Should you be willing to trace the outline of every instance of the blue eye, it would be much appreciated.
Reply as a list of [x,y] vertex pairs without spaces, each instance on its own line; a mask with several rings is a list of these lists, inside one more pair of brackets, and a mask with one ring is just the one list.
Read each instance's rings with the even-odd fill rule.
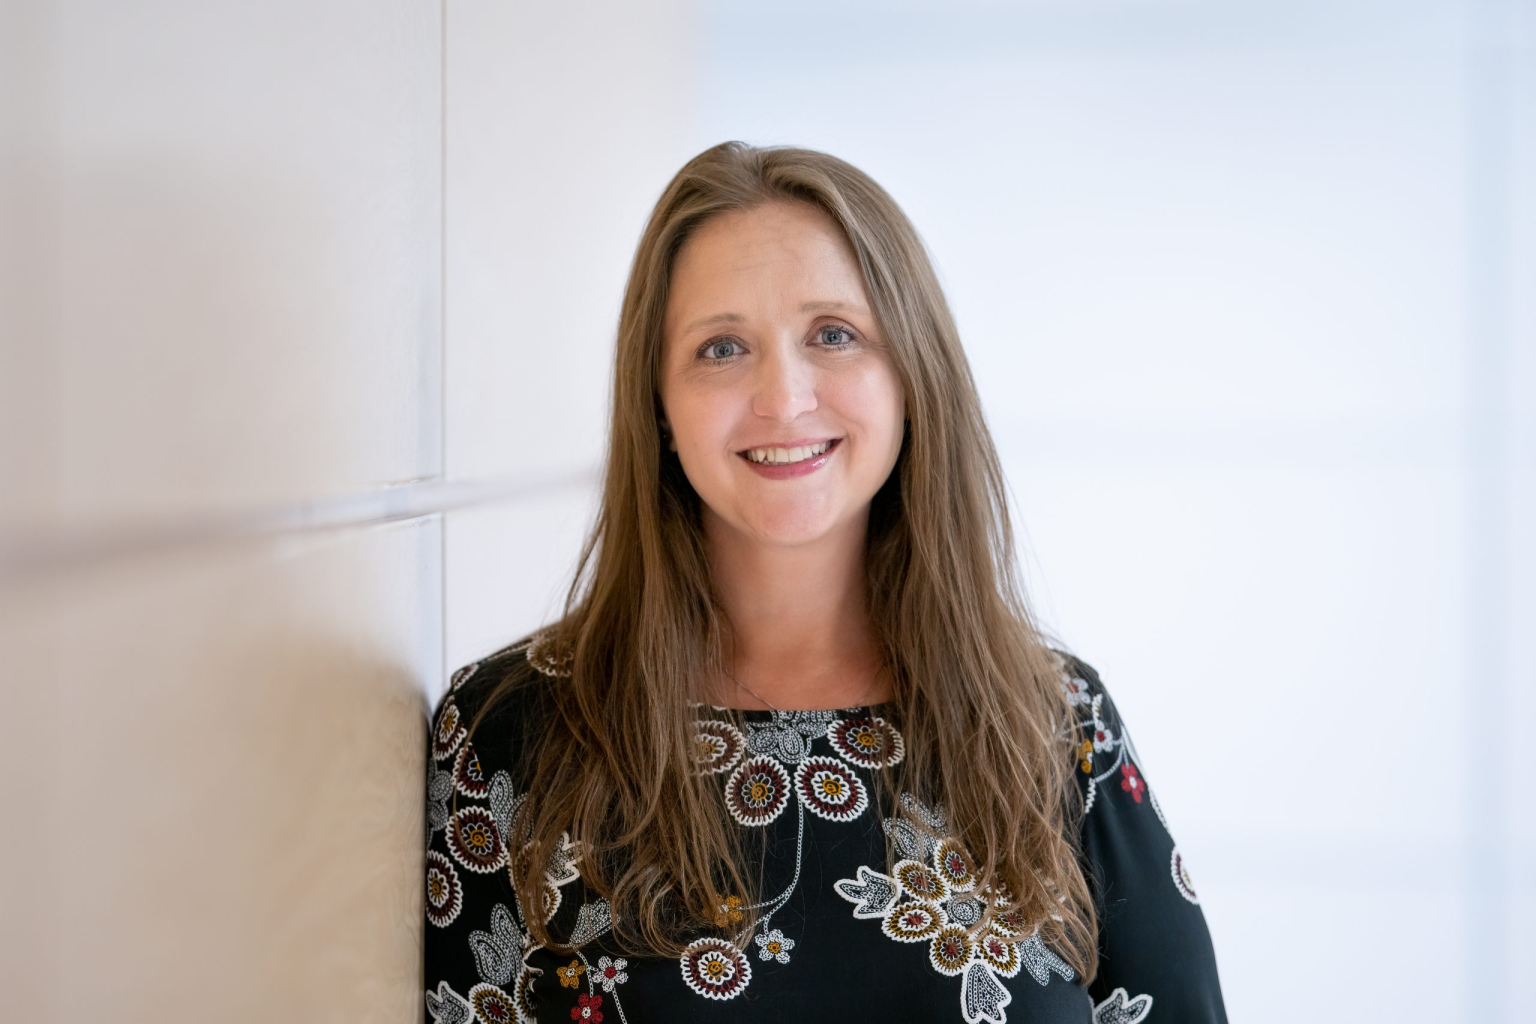
[[841,336],[842,340],[833,340],[824,347],[844,347],[852,343],[854,339],[851,330],[838,325],[828,325],[819,331],[819,336],[825,343],[829,334]]
[[702,354],[706,359],[719,360],[728,358],[736,354],[735,350],[736,342],[730,339],[721,339],[709,343],[704,349]]

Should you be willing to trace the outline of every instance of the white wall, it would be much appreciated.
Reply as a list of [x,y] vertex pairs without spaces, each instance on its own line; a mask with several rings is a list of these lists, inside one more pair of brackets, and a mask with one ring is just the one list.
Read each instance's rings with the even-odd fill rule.
[[671,176],[692,154],[689,133],[696,121],[695,18],[688,0],[645,3],[529,4],[455,0],[448,8],[447,267],[446,469],[450,479],[479,481],[513,495],[512,500],[455,511],[447,517],[447,648],[450,665],[459,665],[522,636],[557,614],[580,542],[593,510],[592,494],[606,436],[614,332],[629,261],[651,206]]
[[1536,291],[1536,17],[1531,3],[1239,3],[797,3],[768,9],[718,0],[708,6],[702,141],[730,137],[822,147],[860,165],[895,194],[928,240],[952,298],[1028,535],[1034,596],[1046,619],[1103,674],[1130,724],[1201,890],[1234,1020],[1510,1021],[1531,1019],[1515,977],[1533,960],[1532,790],[1521,781],[1520,739],[1533,725],[1536,595]]

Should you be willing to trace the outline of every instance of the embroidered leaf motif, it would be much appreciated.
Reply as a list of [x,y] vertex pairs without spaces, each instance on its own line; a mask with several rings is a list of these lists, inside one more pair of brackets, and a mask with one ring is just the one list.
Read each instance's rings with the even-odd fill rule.
[[562,833],[559,842],[552,851],[546,869],[549,884],[556,887],[563,886],[579,878],[580,874],[576,865],[580,855],[577,845],[573,843],[568,834]]
[[512,978],[514,967],[521,959],[524,942],[507,905],[497,903],[491,911],[491,931],[478,930],[471,932],[468,940],[482,981],[499,986],[507,986]]
[[1006,1014],[1003,1009],[1011,1003],[1012,996],[984,963],[974,959],[967,967],[962,979],[961,998],[962,1013],[967,1024],[1006,1024]]
[[427,791],[427,818],[429,826],[429,833],[445,828],[449,819],[448,800],[454,789],[453,774],[434,765],[430,769]]
[[580,907],[570,939],[570,944],[574,946],[582,946],[608,931],[612,926],[612,917],[611,906],[607,898],[599,898]]
[[775,711],[768,722],[749,722],[747,744],[749,750],[758,755],[773,757],[790,764],[798,763],[810,754],[812,739],[825,734],[828,728],[837,717],[837,712],[828,710],[786,712]]
[[903,792],[900,798],[903,808],[914,818],[932,830],[941,834],[945,832],[947,827],[946,817],[941,809],[929,807],[910,794]]
[[834,883],[833,889],[845,899],[857,905],[852,913],[855,918],[883,918],[890,909],[896,898],[898,887],[893,879],[864,865],[857,867],[857,878],[840,880]]
[[1036,933],[1019,943],[1019,953],[1025,970],[1042,986],[1048,984],[1051,972],[1056,972],[1065,980],[1070,982],[1074,976],[1074,970],[1047,947]]
[[1143,994],[1130,998],[1124,988],[1117,988],[1102,1002],[1095,1007],[1094,1016],[1094,1024],[1139,1024],[1144,1021],[1151,1009],[1153,1001],[1152,995]]
[[473,1017],[473,1011],[468,1001],[453,990],[445,980],[439,983],[436,993],[428,989],[425,993],[426,1008],[434,1024],[469,1024]]
[[927,860],[935,844],[935,839],[921,832],[912,822],[902,818],[887,818],[882,820],[882,826],[899,853],[901,858],[920,861]]
[[505,770],[494,773],[489,788],[488,799],[493,820],[504,845],[511,847],[515,845],[511,841],[511,830],[514,819],[526,796],[516,794],[511,776]]

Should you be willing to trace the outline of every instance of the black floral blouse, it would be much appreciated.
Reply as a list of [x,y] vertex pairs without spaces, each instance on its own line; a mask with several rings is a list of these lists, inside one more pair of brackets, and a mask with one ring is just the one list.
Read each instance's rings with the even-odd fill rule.
[[[896,1021],[1055,1024],[1207,1024],[1226,1021],[1213,950],[1192,880],[1110,699],[1091,666],[1059,654],[1062,682],[1078,721],[1070,750],[1086,800],[1080,843],[1100,917],[1098,977],[1089,986],[1021,920],[996,910],[984,931],[975,928],[989,908],[965,851],[947,832],[944,811],[903,796],[907,818],[877,806],[871,771],[905,756],[904,739],[878,706],[837,710],[740,712],[743,730],[708,705],[697,707],[699,764],[725,787],[726,806],[740,828],[764,830],[762,904],[749,908],[733,895],[720,908],[717,934],[701,937],[676,958],[626,956],[611,946],[610,904],[583,891],[578,853],[568,841],[545,867],[545,913],[579,951],[564,956],[534,943],[508,874],[510,824],[526,796],[515,774],[562,673],[535,637],[457,671],[432,720],[427,787],[425,998],[429,1019],[437,1024],[732,1022]],[[546,683],[520,687],[493,709],[469,743],[466,731],[485,697],[510,670]],[[721,937],[755,908],[758,924],[742,946]],[[898,858],[887,875],[887,843]]]

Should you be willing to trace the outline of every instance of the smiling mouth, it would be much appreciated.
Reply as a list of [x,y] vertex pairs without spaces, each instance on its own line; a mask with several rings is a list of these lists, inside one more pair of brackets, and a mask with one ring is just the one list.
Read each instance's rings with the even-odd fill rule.
[[791,465],[817,458],[833,448],[841,439],[836,438],[810,445],[790,447],[773,447],[748,449],[737,454],[753,463],[763,465]]

